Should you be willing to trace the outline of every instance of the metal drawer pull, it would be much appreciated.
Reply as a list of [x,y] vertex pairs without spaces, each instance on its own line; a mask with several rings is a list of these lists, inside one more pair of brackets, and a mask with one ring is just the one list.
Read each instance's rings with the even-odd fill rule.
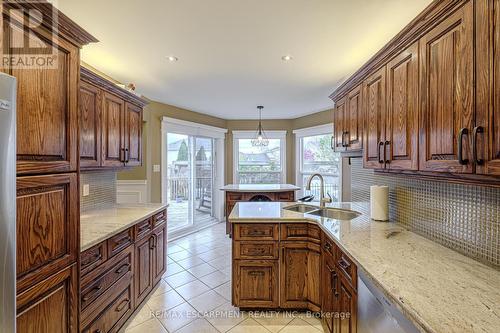
[[86,266],[94,263],[102,259],[102,254],[100,253],[96,253],[87,261],[82,263],[82,266]]
[[384,159],[386,164],[390,164],[391,160],[390,158],[391,154],[387,154],[389,155],[389,158],[386,157],[387,146],[390,146],[390,141],[385,141],[384,146]]
[[118,246],[122,245],[131,241],[131,237],[128,235],[126,236],[121,238],[117,240],[115,240],[116,247],[117,246]]
[[130,267],[130,264],[126,263],[127,264],[124,264],[114,272],[117,274],[120,274]]
[[130,303],[130,301],[127,297],[127,299],[125,299],[121,302],[120,303],[115,309],[116,312],[121,312],[124,308],[126,305]]
[[337,285],[338,275],[336,271],[332,271],[332,291],[333,291],[336,298],[340,295],[339,294],[337,290]]
[[331,245],[329,243],[325,243],[324,246],[324,250],[329,251],[331,250]]
[[87,293],[85,295],[82,299],[85,303],[87,301],[99,291],[103,288],[101,287],[103,286],[99,285],[93,288]]
[[139,227],[138,232],[141,232],[145,230],[150,228],[150,226],[149,221],[148,223],[143,225]]
[[346,270],[352,265],[346,261],[344,260],[346,259],[341,258],[338,262],[339,266],[343,269]]
[[263,231],[253,231],[249,232],[249,235],[254,236],[258,236],[265,235],[265,232]]
[[260,271],[251,271],[247,274],[250,276],[264,276],[265,274],[264,272]]
[[383,164],[384,162],[385,161],[381,159],[381,155],[380,150],[381,147],[385,145],[384,144],[381,140],[378,145],[377,157],[378,159],[379,164]]
[[474,163],[476,163],[478,165],[482,165],[484,164],[484,160],[477,157],[477,137],[478,133],[484,133],[484,128],[481,126],[476,126],[473,130],[473,143],[472,147],[473,151],[472,152]]
[[469,163],[469,160],[463,158],[463,137],[464,135],[468,135],[468,129],[466,128],[461,128],[458,135],[458,143],[457,141],[458,147],[458,161],[460,165],[465,165]]

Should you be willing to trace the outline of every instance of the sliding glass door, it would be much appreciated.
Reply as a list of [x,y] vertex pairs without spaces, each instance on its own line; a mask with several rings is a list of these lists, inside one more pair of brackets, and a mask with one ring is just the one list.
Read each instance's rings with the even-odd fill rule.
[[179,231],[214,221],[214,211],[212,202],[214,187],[214,148],[213,139],[203,137],[172,133],[167,133],[167,166],[166,170],[167,174],[167,196],[169,223],[169,231]]

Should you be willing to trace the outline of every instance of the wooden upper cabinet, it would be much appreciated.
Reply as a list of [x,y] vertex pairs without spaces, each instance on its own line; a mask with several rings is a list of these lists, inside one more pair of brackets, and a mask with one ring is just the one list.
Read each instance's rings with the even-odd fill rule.
[[79,108],[80,118],[80,165],[82,168],[89,167],[99,167],[101,162],[101,118],[102,96],[100,89],[92,85],[82,81],[80,84]]
[[474,60],[473,47],[474,37],[473,2],[469,1],[422,37],[420,41],[420,94],[421,98],[419,162],[419,169],[425,171],[431,171],[461,173],[473,173],[473,168],[471,161],[471,132],[473,128],[474,114]]
[[363,156],[363,166],[366,168],[384,168],[384,161],[383,150],[385,142],[386,104],[386,71],[384,66],[366,79],[364,85],[364,98],[365,96],[364,109],[365,129],[364,138],[365,142]]
[[480,174],[489,175],[500,176],[500,0],[492,0],[490,1],[478,1],[476,4],[476,84],[477,88],[476,93],[476,125],[472,133],[473,141],[473,147],[477,149],[473,153],[473,159],[476,165],[476,173]]
[[[78,125],[77,108],[79,61],[79,48],[62,38],[52,39],[50,35],[43,30],[38,29],[36,33],[28,28],[29,36],[16,26],[8,24],[8,20],[4,20],[4,27],[3,42],[6,44],[4,48],[22,45],[26,48],[31,47],[39,47],[51,50],[56,65],[51,69],[32,67],[12,68],[5,72],[17,78],[17,174],[36,174],[52,172],[61,172],[76,171],[78,163],[77,158],[78,141],[77,130]],[[30,54],[30,50],[26,49],[26,54]]]
[[360,150],[362,147],[363,116],[362,115],[362,93],[361,84],[359,86],[350,91],[347,97],[347,108],[345,114],[345,119],[344,123],[345,129],[345,139],[347,146],[347,151],[353,151]]
[[346,97],[345,97],[335,102],[335,107],[333,117],[334,115],[334,150],[338,152],[345,151],[346,144],[345,141],[345,123],[346,101]]
[[125,159],[125,136],[124,132],[125,114],[125,102],[117,96],[104,91],[103,98],[102,123],[102,166],[117,167],[123,166]]
[[387,71],[387,90],[386,117],[385,122],[386,126],[385,135],[385,157],[386,168],[392,169],[409,170],[418,170],[418,69],[418,42],[416,42],[390,61],[386,67]]
[[125,120],[124,124],[125,126],[124,130],[125,138],[125,151],[126,153],[125,158],[127,166],[137,166],[141,165],[142,161],[142,108],[126,102],[125,107]]
[[17,177],[17,275],[18,279],[17,290],[21,291],[45,278],[49,275],[71,264],[77,259],[79,251],[79,219],[77,173],[63,174],[22,177]]

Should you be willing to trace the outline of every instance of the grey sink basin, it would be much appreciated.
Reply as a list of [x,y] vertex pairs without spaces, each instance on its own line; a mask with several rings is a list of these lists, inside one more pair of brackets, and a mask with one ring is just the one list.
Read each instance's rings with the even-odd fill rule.
[[296,204],[298,205],[289,206],[282,209],[291,211],[295,212],[306,213],[320,209],[316,206],[301,204]]
[[353,211],[334,208],[321,208],[323,209],[319,209],[308,212],[308,214],[327,218],[342,220],[351,220],[361,215],[360,213]]

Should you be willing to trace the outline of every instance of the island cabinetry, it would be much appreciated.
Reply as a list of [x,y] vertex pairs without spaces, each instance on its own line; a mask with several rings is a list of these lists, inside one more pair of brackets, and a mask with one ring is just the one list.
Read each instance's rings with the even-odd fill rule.
[[233,238],[233,305],[243,308],[268,308],[309,309],[315,311],[319,311],[321,307],[320,282],[321,253],[320,248],[320,231],[317,226],[305,223],[292,223],[288,224],[270,223],[234,223]]
[[164,210],[148,218],[141,221],[97,244],[81,253],[81,283],[80,302],[81,306],[80,325],[81,332],[99,332],[103,333],[118,332],[130,316],[160,280],[166,269],[166,212]]

